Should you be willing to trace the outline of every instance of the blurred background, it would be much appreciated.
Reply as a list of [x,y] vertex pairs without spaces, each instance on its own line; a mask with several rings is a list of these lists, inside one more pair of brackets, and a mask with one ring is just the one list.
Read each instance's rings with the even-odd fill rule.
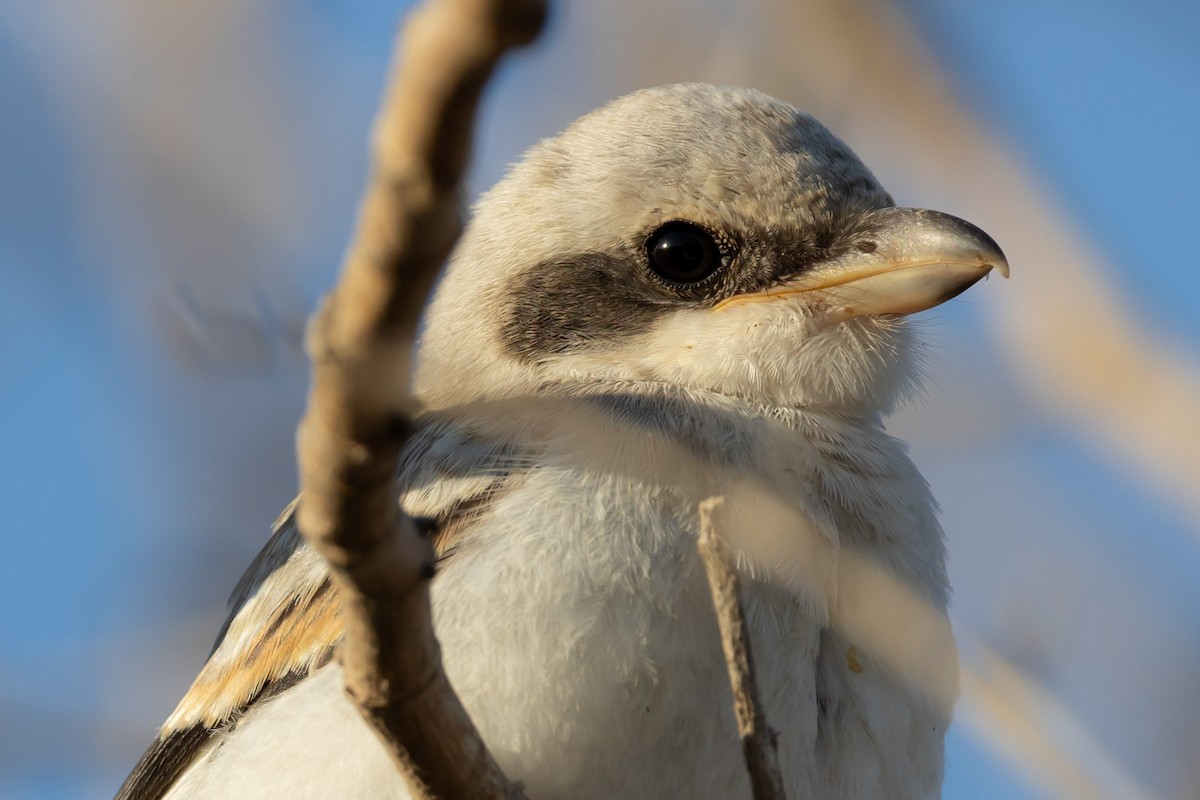
[[[954,614],[964,653],[964,694],[948,746],[947,798],[1200,798],[1200,278],[1194,253],[1200,174],[1200,5],[1188,0],[1054,0],[984,4],[957,0],[628,0],[560,5],[542,43],[508,62],[486,100],[471,190],[486,188],[525,147],[601,103],[641,86],[691,79],[753,86],[812,111],[859,152],[901,204],[937,208],[973,220],[1003,244],[1014,270],[1011,281],[992,281],[922,317],[931,355],[926,397],[891,420],[942,500],[956,590]],[[110,797],[198,670],[223,616],[226,597],[296,486],[292,438],[307,384],[300,337],[306,314],[332,282],[365,175],[367,133],[388,60],[398,3],[380,0],[0,2],[0,527],[0,796],[10,798]]]

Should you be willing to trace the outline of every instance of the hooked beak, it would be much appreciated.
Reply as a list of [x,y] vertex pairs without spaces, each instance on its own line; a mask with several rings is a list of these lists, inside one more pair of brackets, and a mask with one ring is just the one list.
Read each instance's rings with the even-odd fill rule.
[[929,309],[957,296],[995,268],[1006,279],[1010,271],[1002,250],[988,234],[970,223],[948,214],[922,209],[890,208],[872,212],[876,225],[873,234],[858,247],[766,291],[730,297],[715,306],[715,311],[738,303],[770,300],[803,294],[825,309],[830,320],[837,321],[865,315],[906,315]]

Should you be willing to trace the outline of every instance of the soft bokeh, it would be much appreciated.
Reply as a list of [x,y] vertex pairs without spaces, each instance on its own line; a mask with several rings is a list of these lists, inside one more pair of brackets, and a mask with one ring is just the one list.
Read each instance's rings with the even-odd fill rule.
[[[640,86],[688,79],[751,85],[813,111],[860,152],[902,204],[939,208],[978,222],[1005,246],[1014,278],[989,282],[924,317],[931,353],[927,397],[892,420],[936,489],[949,535],[966,689],[950,742],[947,798],[1200,797],[1200,315],[1200,277],[1190,250],[1200,169],[1200,7],[1186,0],[1017,3],[887,0],[630,0],[560,6],[543,42],[508,64],[486,102],[472,189],[487,187],[524,147],[598,104]],[[307,377],[299,342],[305,315],[333,278],[366,168],[365,142],[398,11],[395,2],[42,2],[0,0],[0,453],[0,494],[6,555],[0,564],[0,797],[110,796],[201,665],[223,613],[225,598],[296,486],[292,442]]]

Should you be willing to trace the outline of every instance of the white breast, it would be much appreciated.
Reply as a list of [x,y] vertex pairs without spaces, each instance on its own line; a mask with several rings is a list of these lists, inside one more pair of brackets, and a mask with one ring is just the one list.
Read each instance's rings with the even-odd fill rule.
[[[945,590],[940,537],[925,487],[898,446],[879,431],[836,428],[818,448],[797,416],[784,420],[748,419],[741,434],[755,440],[753,464],[714,466],[689,454],[676,437],[613,431],[574,426],[550,443],[537,464],[480,519],[433,585],[435,620],[450,678],[502,767],[525,786],[530,798],[744,798],[750,797],[708,590],[694,548],[695,504],[714,490],[730,495],[733,539],[747,552],[747,602],[759,675],[771,725],[777,730],[790,796],[809,798],[937,796],[948,709],[863,640],[863,610],[854,611],[848,631],[835,627],[845,603],[838,595],[844,553],[868,562],[930,601],[937,617],[943,620]],[[252,712],[174,790],[169,797],[406,797],[382,749],[341,694],[339,668],[331,666]],[[863,502],[827,501],[849,479]]]

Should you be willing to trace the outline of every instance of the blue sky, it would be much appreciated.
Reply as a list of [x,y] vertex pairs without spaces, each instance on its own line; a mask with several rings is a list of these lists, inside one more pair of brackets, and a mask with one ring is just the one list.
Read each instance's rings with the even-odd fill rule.
[[[1,714],[0,795],[19,799],[109,795],[204,658],[229,589],[295,486],[290,437],[302,406],[305,369],[295,344],[303,316],[333,276],[365,168],[365,137],[388,53],[394,4],[305,0],[290,14],[271,4],[236,19],[268,45],[259,51],[225,29],[195,33],[231,50],[224,85],[191,84],[187,62],[161,76],[136,74],[155,49],[125,53],[130,34],[99,11],[83,21],[65,19],[48,6],[0,1],[0,180],[0,369],[4,414],[0,416],[0,494],[9,549],[0,566]],[[1165,798],[1198,776],[1186,763],[1197,697],[1171,694],[1200,660],[1200,543],[1194,523],[1149,482],[1112,462],[1101,447],[1036,408],[997,357],[971,295],[930,323],[944,349],[928,416],[978,391],[1002,400],[996,428],[963,445],[941,445],[919,414],[908,424],[915,455],[944,503],[960,622],[1007,648],[1005,613],[1039,616],[1060,647],[1039,675],[1137,778]],[[960,99],[1017,149],[1075,226],[1105,255],[1109,278],[1149,329],[1200,361],[1199,280],[1190,247],[1200,175],[1200,6],[1185,1],[960,3],[953,0],[907,0],[904,6],[949,74]],[[548,109],[527,98],[522,124],[501,128],[500,100],[490,100],[476,182],[485,185],[525,145],[606,97],[605,75],[591,72],[562,80],[578,90]],[[957,728],[949,742],[946,798],[1041,798],[1035,784],[979,738]],[[495,98],[519,98],[531,74],[562,55],[548,44],[505,71]],[[141,108],[145,129],[125,117],[130,90],[163,102]],[[257,169],[296,195],[256,194]],[[1065,582],[1042,566],[1054,557],[1078,567]],[[180,121],[198,130],[197,141],[172,149]],[[550,37],[573,35],[569,16],[551,26]],[[1015,263],[1013,280],[1036,280]],[[604,50],[603,28],[590,45]]]
[[951,64],[963,99],[1019,145],[1075,218],[1123,270],[1121,284],[1159,325],[1200,352],[1200,318],[1195,313],[1196,279],[1181,236],[1192,227],[1197,205],[1193,186],[1198,170],[1193,153],[1200,136],[1200,105],[1196,80],[1200,73],[1200,4],[1185,2],[1134,3],[1127,0],[984,3],[947,0],[910,0],[908,4],[947,64]]

